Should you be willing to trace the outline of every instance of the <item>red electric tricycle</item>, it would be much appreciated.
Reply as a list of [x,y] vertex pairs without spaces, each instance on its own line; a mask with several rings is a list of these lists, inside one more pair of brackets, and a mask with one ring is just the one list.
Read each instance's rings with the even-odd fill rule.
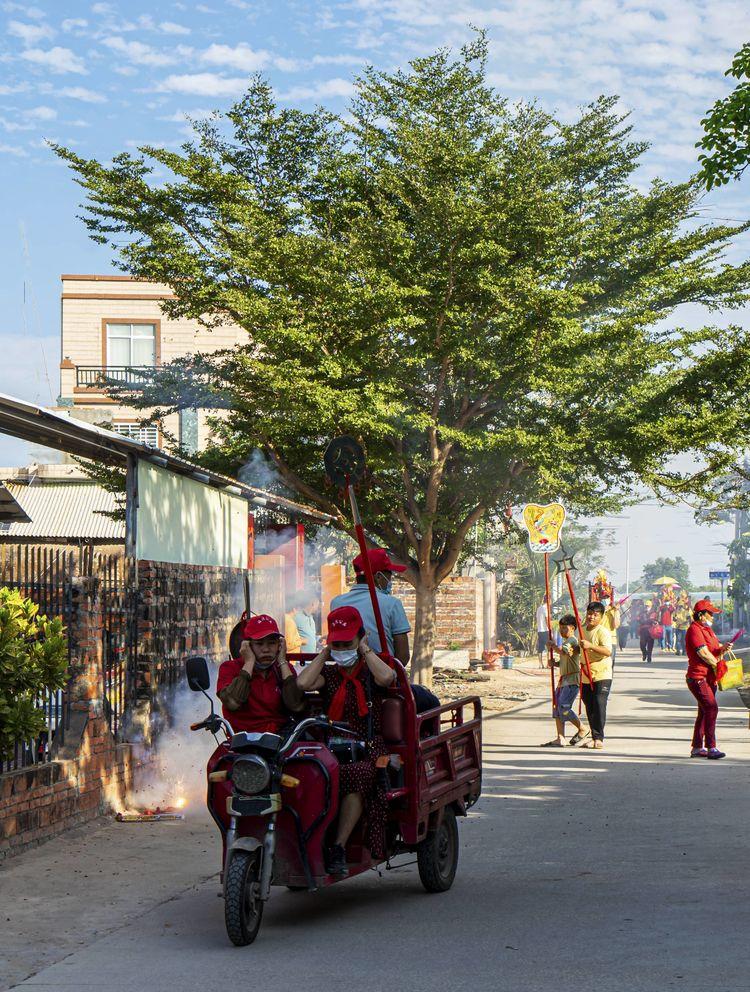
[[[339,767],[366,746],[345,724],[336,724],[320,714],[302,720],[285,734],[233,732],[211,705],[210,716],[190,728],[225,735],[207,762],[207,806],[222,835],[222,878],[226,926],[229,939],[237,946],[251,944],[257,936],[271,885],[312,891],[350,878],[378,864],[364,844],[365,830],[361,819],[347,845],[348,876],[331,876],[326,869],[326,852],[334,836],[339,804]],[[446,892],[456,875],[459,842],[457,822],[479,798],[481,789],[481,703],[478,697],[467,697],[418,714],[404,667],[391,658],[398,677],[383,699],[383,735],[390,751],[380,770],[388,804],[386,864],[401,854],[416,852],[420,880],[428,892]],[[186,663],[188,686],[207,695],[210,684],[209,666],[204,658],[189,658]]]

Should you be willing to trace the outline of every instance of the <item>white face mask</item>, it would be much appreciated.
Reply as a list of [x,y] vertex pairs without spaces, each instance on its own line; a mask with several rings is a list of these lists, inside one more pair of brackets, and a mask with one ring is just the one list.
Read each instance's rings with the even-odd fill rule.
[[712,616],[709,616],[704,619],[703,623],[709,627],[713,626],[714,620]]
[[351,649],[343,650],[331,650],[330,654],[333,661],[338,665],[342,667],[351,667],[357,660],[359,656],[359,651],[355,648]]

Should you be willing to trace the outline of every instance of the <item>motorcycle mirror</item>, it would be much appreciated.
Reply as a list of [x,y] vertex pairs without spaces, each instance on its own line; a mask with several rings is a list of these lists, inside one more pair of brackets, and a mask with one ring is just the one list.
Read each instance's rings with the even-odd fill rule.
[[204,692],[210,688],[210,676],[208,664],[204,657],[196,656],[187,659],[185,667],[188,684],[191,690]]

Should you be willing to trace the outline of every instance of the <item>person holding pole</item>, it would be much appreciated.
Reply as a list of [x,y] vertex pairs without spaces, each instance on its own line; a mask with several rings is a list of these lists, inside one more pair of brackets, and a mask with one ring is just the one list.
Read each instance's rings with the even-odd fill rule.
[[603,750],[607,703],[612,683],[612,633],[603,622],[605,607],[601,602],[593,601],[588,604],[580,644],[588,659],[589,664],[582,671],[581,694],[593,740],[584,743],[583,747]]
[[559,630],[562,640],[561,647],[550,640],[548,646],[553,655],[557,655],[560,660],[552,663],[559,668],[560,679],[555,698],[554,716],[557,733],[557,737],[540,746],[545,747],[562,747],[565,743],[565,722],[571,722],[576,728],[576,732],[569,742],[573,747],[589,736],[589,732],[585,730],[575,712],[574,706],[579,693],[580,673],[580,648],[576,634],[576,617],[569,613],[559,620]]

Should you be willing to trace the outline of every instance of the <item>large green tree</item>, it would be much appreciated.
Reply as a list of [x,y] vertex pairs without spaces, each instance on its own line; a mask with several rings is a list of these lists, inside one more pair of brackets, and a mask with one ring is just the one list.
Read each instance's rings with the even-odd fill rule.
[[682,588],[688,590],[692,589],[689,573],[689,564],[679,555],[677,558],[659,557],[654,561],[643,566],[640,584],[647,590],[652,589],[654,580],[664,576],[676,579]]
[[[164,412],[186,404],[226,408],[205,462],[235,473],[256,447],[263,451],[292,490],[350,528],[347,503],[323,478],[322,451],[328,438],[347,431],[366,442],[370,471],[359,497],[369,533],[405,561],[418,598],[413,675],[430,679],[437,588],[453,568],[476,521],[528,499],[562,498],[573,511],[594,515],[619,505],[642,482],[660,494],[698,492],[715,471],[730,464],[750,422],[750,339],[743,328],[683,330],[668,319],[683,302],[730,309],[747,301],[750,267],[723,264],[722,249],[745,225],[707,225],[698,218],[699,187],[694,182],[637,184],[635,174],[647,146],[634,140],[614,98],[599,98],[572,120],[560,120],[533,103],[507,102],[486,83],[486,43],[482,36],[455,55],[444,49],[394,73],[365,70],[346,117],[280,108],[263,79],[253,79],[242,101],[194,128],[196,137],[177,151],[148,147],[103,164],[58,147],[86,193],[85,221],[94,239],[111,246],[124,271],[174,286],[176,299],[165,302],[164,311],[213,323],[231,320],[248,331],[248,344],[223,354],[177,362],[144,391],[140,402]],[[673,454],[694,452],[700,468],[689,477],[666,469]]]
[[725,185],[732,179],[739,179],[750,162],[750,42],[739,50],[726,74],[740,81],[728,96],[717,101],[702,121],[704,134],[698,145],[702,152],[699,157],[701,161],[700,179],[710,189],[714,186]]

